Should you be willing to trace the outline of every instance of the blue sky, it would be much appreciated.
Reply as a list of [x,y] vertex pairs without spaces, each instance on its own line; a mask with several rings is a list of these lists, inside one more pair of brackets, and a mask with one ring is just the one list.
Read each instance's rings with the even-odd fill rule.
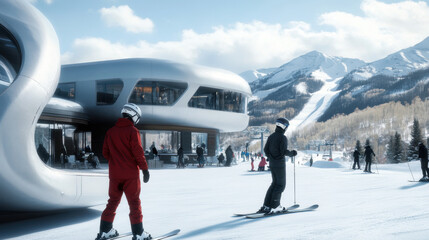
[[380,59],[396,51],[414,45],[429,36],[429,5],[427,1],[369,0],[354,0],[350,1],[338,0],[303,0],[299,1],[277,0],[149,0],[28,0],[45,15],[54,26],[60,42],[63,64],[131,57],[146,57],[159,58],[223,68],[238,73],[252,69],[277,67],[307,52],[316,50],[332,56],[358,58],[368,62]]

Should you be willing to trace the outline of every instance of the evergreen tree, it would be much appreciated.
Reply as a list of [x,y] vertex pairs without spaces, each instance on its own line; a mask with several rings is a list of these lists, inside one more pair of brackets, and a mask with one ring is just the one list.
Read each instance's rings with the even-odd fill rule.
[[413,127],[412,125],[411,140],[408,149],[408,159],[409,161],[414,160],[418,160],[418,146],[421,141],[422,143],[422,136],[419,121],[415,118],[414,117]]
[[392,153],[393,157],[392,159],[392,163],[399,163],[403,161],[404,157],[403,148],[403,144],[401,139],[401,135],[397,132],[396,132],[394,137]]

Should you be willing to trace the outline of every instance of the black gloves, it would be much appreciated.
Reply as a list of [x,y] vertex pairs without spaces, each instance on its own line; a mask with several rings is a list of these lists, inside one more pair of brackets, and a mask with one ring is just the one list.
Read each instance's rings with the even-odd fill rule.
[[142,170],[143,174],[143,182],[146,183],[149,181],[150,175],[148,170]]
[[297,151],[296,150],[292,150],[291,153],[291,157],[293,157],[297,155]]

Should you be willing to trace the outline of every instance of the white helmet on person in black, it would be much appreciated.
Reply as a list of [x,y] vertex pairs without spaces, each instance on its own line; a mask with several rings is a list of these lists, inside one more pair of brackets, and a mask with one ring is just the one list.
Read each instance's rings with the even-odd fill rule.
[[289,124],[289,123],[288,119],[284,118],[278,118],[276,121],[276,126],[282,128],[280,129],[286,130],[288,128]]
[[139,122],[141,115],[141,109],[136,104],[132,103],[128,103],[124,105],[121,111],[121,112],[124,117],[128,117],[132,119],[133,123],[136,124]]

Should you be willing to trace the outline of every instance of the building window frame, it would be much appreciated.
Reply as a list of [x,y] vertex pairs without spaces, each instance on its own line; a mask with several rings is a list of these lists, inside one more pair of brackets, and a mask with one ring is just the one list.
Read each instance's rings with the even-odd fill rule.
[[124,87],[124,82],[120,79],[107,79],[105,80],[97,80],[96,83],[96,105],[100,106],[107,105],[111,105],[115,104],[115,103],[119,97]]

